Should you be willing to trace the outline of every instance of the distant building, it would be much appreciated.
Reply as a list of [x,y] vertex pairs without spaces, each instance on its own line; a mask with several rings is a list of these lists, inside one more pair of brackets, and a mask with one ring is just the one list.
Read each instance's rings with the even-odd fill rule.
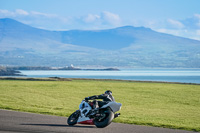
[[74,68],[74,66],[75,65],[71,64],[71,68]]

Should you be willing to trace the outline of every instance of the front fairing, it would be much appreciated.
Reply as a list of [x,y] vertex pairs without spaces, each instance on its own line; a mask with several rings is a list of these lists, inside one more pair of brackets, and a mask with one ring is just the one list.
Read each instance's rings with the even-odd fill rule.
[[86,116],[92,108],[91,107],[88,103],[83,100],[80,104],[79,107],[80,112],[81,112],[78,120],[78,124],[79,123],[86,121],[89,121],[90,119],[91,118],[87,117]]

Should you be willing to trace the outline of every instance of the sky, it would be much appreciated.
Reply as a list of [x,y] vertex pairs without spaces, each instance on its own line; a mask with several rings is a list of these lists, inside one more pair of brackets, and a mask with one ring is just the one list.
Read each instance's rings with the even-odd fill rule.
[[153,30],[160,32],[193,39],[200,40],[200,0],[0,0],[0,18],[11,18],[34,27],[49,30],[59,31],[68,30],[78,29],[83,30],[92,30],[109,29],[128,25],[130,26],[151,28]]

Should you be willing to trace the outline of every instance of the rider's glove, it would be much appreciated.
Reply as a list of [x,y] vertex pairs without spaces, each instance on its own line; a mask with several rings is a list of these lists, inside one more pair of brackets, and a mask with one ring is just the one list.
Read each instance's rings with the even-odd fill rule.
[[88,101],[90,99],[87,97],[86,96],[85,101]]

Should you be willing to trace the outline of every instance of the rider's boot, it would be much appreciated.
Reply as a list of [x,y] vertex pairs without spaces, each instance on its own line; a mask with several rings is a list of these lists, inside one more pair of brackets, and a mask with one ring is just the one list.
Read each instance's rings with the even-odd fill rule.
[[121,113],[116,113],[114,116],[114,118],[117,118],[120,114]]

